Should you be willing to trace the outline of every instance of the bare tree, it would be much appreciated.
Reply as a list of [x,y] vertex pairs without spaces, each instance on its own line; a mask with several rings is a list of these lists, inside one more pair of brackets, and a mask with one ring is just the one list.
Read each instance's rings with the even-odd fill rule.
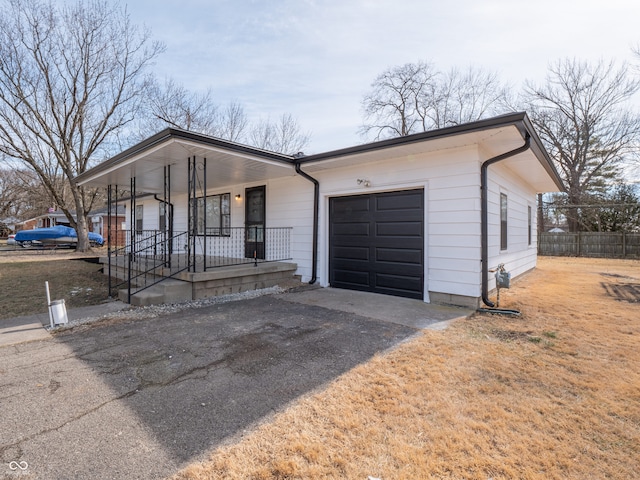
[[[606,186],[621,175],[623,166],[637,150],[640,133],[640,117],[629,109],[628,102],[640,88],[640,81],[630,76],[626,65],[618,68],[611,62],[598,61],[595,65],[583,61],[564,59],[551,66],[544,85],[537,86],[530,82],[525,85],[524,104],[549,152],[554,159],[566,186],[569,206],[583,204],[586,195]],[[568,208],[569,229],[576,232],[579,228],[579,218],[577,209]]]
[[148,87],[146,103],[146,111],[142,118],[140,129],[140,137],[146,137],[167,127],[174,127],[210,135],[217,136],[219,132],[219,120],[218,105],[213,101],[211,89],[202,94],[191,92],[183,86],[168,78],[162,86],[156,80]]
[[219,111],[218,129],[220,138],[235,142],[240,142],[244,141],[249,125],[248,119],[241,104],[235,102],[231,102]]
[[[0,168],[0,217],[31,218],[46,212],[49,208],[57,206],[50,192],[42,188],[42,184],[37,175],[31,170],[23,168]],[[69,194],[68,184],[63,177],[59,176],[52,180],[58,184],[61,196],[67,201],[72,201]]]
[[423,129],[442,128],[449,126],[475,121],[498,113],[504,100],[508,94],[508,88],[499,81],[496,73],[490,72],[474,67],[469,67],[466,71],[453,68],[448,72],[439,74],[436,82],[432,83],[432,88],[423,91],[420,103],[424,118],[423,123]]
[[211,89],[203,94],[194,93],[170,79],[162,86],[155,82],[149,93],[149,97],[146,106],[146,113],[140,125],[138,141],[168,126],[196,132],[235,142],[246,143],[263,149],[285,153],[296,153],[309,143],[309,134],[302,133],[298,122],[289,114],[284,114],[276,121],[268,119],[251,124],[241,104],[233,101],[222,107],[214,101]]
[[[72,179],[87,169],[91,163],[108,156],[111,139],[135,118],[148,85],[145,69],[162,50],[163,45],[149,40],[149,32],[140,30],[131,23],[126,10],[105,1],[95,0],[60,6],[35,0],[4,0],[0,7],[0,153],[28,164],[79,233],[77,250],[84,251],[89,248],[86,217],[92,206],[96,192],[73,184]],[[75,220],[54,180],[57,170],[63,175],[73,199],[76,215]]]
[[11,217],[19,217],[24,209],[24,204],[25,198],[22,190],[15,177],[15,171],[5,168],[0,170],[0,218]]
[[379,75],[372,84],[372,91],[365,96],[362,103],[366,122],[360,129],[361,134],[368,136],[372,134],[375,139],[402,136],[477,120],[497,113],[508,90],[498,79],[496,74],[472,67],[463,71],[454,68],[445,73],[438,71],[431,63],[417,62],[391,68]]
[[276,152],[292,155],[302,151],[309,143],[310,139],[310,134],[302,132],[297,120],[290,114],[282,114],[276,122],[269,119],[258,121],[250,131],[249,138],[249,143],[255,147]]
[[424,131],[427,112],[423,102],[425,95],[424,91],[436,91],[436,78],[438,74],[430,63],[419,62],[415,64],[411,62],[401,66],[389,68],[377,77],[372,84],[372,91],[365,96],[362,103],[366,119],[371,122],[361,127],[361,133],[367,135],[373,132],[376,139],[388,137],[404,136],[420,131]]

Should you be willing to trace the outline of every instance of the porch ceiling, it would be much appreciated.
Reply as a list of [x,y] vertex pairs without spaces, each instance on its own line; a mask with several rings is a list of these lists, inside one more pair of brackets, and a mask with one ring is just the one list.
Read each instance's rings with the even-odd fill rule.
[[247,149],[224,148],[202,142],[168,136],[165,140],[158,142],[154,145],[144,146],[133,152],[128,151],[78,177],[77,182],[82,185],[105,187],[109,185],[124,190],[129,190],[131,178],[136,177],[136,192],[161,194],[164,190],[164,166],[170,166],[170,176],[171,194],[188,193],[188,159],[193,156],[197,158],[200,182],[203,178],[202,160],[207,158],[206,179],[207,190],[238,184],[262,182],[268,179],[295,175],[294,165],[287,156],[272,155],[274,159],[266,158],[260,150],[251,151]]

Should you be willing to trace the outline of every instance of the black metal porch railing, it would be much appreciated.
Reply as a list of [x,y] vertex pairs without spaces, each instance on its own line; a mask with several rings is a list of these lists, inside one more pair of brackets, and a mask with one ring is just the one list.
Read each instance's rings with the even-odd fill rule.
[[269,228],[258,227],[235,227],[207,228],[207,235],[188,236],[188,232],[179,232],[170,237],[166,232],[158,230],[126,231],[127,245],[113,249],[109,246],[109,290],[111,295],[117,295],[118,290],[127,289],[129,302],[132,295],[160,282],[167,278],[174,277],[183,271],[202,272],[215,268],[238,265],[291,260],[291,227]]
[[114,249],[108,248],[108,261],[109,291],[111,296],[117,296],[119,290],[126,288],[129,302],[131,295],[147,288],[188,269],[189,263],[185,255],[173,254],[183,250],[187,240],[187,232],[182,232],[169,237],[166,232],[155,230],[146,230],[144,231],[135,231],[132,236],[130,231],[127,231],[127,242],[124,246]]
[[207,228],[207,236],[197,236],[198,251],[203,252],[204,271],[213,268],[250,263],[259,264],[257,263],[291,260],[291,237],[292,227],[268,228],[257,226],[249,227],[235,227]]

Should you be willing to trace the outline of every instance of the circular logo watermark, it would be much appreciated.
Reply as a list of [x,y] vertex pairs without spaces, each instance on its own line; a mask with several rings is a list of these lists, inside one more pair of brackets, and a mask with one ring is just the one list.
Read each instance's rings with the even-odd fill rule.
[[13,471],[20,470],[24,471],[28,469],[28,463],[25,461],[21,461],[19,462],[15,461],[11,461],[9,464],[9,468]]

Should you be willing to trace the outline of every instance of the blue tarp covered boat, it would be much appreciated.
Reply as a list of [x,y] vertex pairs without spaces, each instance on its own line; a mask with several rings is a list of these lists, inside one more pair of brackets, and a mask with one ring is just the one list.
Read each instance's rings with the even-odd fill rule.
[[[73,228],[60,225],[52,227],[46,228],[41,228],[30,230],[23,230],[16,233],[15,240],[18,243],[23,245],[36,244],[50,245],[77,244],[77,236],[76,232]],[[91,244],[104,245],[104,240],[102,236],[89,231],[89,240]]]

